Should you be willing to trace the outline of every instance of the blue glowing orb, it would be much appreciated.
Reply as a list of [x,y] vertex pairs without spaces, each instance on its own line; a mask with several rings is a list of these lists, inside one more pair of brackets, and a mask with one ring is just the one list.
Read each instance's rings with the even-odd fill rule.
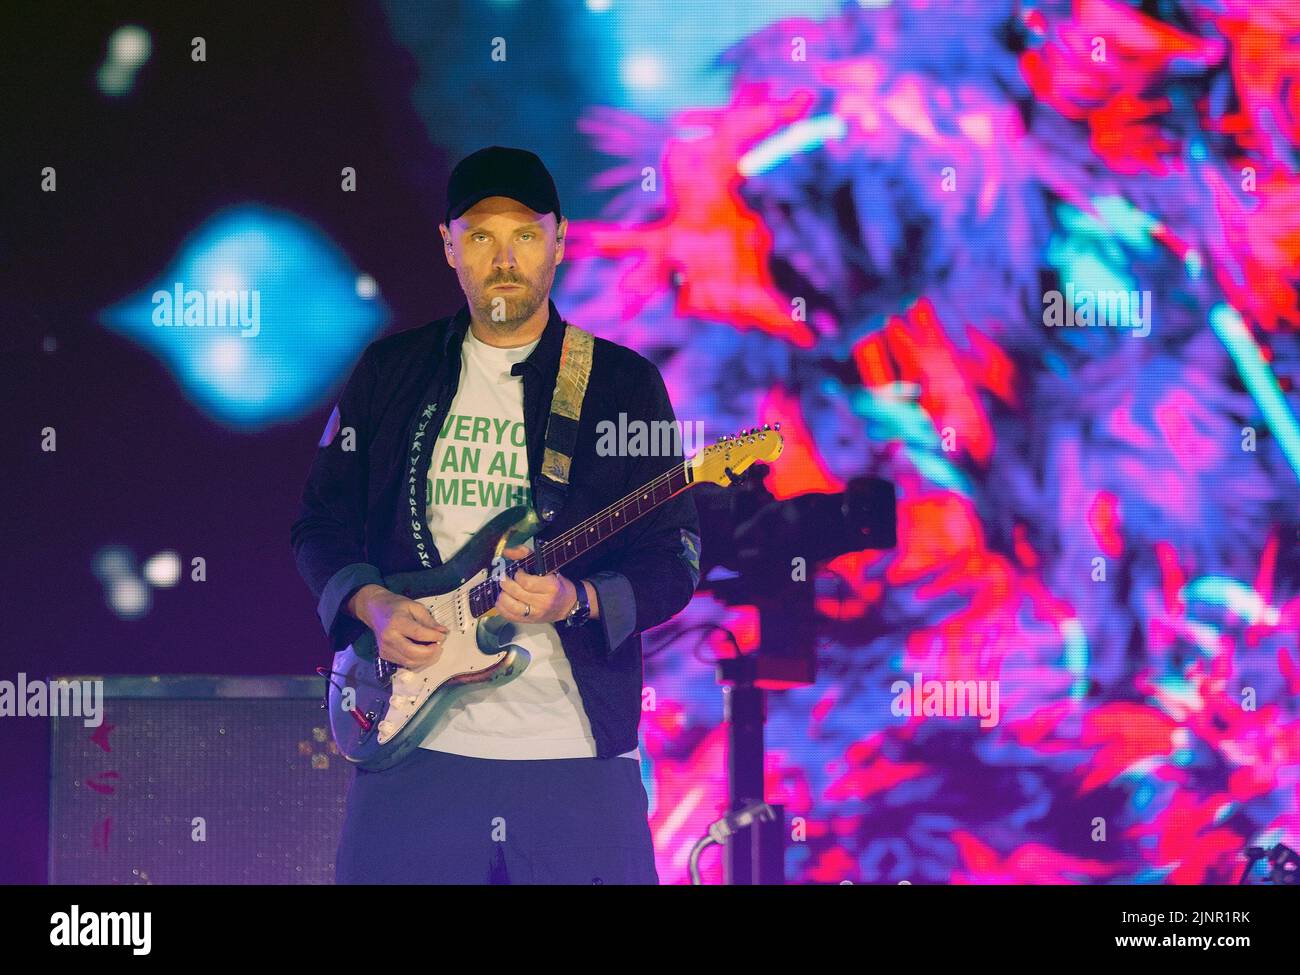
[[371,277],[358,271],[341,251],[316,228],[295,215],[255,205],[242,205],[215,214],[183,243],[173,263],[153,286],[103,311],[100,321],[160,358],[174,374],[188,399],[216,421],[247,432],[298,418],[314,408],[348,372],[364,347],[388,322],[389,314]]

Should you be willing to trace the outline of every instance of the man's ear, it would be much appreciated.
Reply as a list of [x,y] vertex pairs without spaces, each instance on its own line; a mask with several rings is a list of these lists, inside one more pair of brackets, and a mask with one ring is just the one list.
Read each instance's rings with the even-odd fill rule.
[[563,218],[557,226],[556,235],[557,247],[556,264],[558,264],[563,260],[565,244],[565,238],[567,234],[567,227],[568,223],[567,218]]
[[449,265],[454,268],[455,266],[453,259],[453,245],[451,240],[450,231],[445,224],[439,224],[439,229],[444,245],[444,255]]

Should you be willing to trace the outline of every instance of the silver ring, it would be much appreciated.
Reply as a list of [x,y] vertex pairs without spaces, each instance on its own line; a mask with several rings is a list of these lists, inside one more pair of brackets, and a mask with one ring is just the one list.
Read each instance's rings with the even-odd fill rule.
[[524,616],[526,617],[531,615],[531,608],[530,604],[525,603],[525,609]]

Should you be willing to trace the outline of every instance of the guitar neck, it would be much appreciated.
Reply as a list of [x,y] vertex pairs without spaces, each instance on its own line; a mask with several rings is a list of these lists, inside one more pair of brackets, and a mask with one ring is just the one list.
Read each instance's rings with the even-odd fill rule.
[[[531,574],[543,575],[555,571],[593,548],[686,489],[693,483],[692,470],[689,462],[684,461],[596,514],[589,517],[554,539],[543,542],[526,558],[509,562],[505,570],[510,576],[518,567]],[[495,604],[501,588],[495,579],[489,579],[470,590],[470,610],[476,618],[488,612]]]

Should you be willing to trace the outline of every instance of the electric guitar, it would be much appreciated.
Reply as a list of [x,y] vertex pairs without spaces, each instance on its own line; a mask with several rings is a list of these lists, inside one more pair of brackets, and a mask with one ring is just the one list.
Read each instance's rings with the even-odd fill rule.
[[511,643],[516,628],[494,609],[500,589],[498,579],[521,568],[536,575],[555,571],[689,487],[707,482],[728,486],[755,462],[775,460],[784,447],[778,425],[748,430],[720,440],[557,537],[540,543],[527,558],[510,561],[502,555],[504,549],[521,544],[540,530],[541,523],[529,505],[514,506],[495,515],[448,561],[436,567],[384,577],[384,588],[424,604],[447,632],[436,660],[420,668],[405,667],[378,657],[375,635],[368,629],[356,642],[333,656],[327,701],[333,738],[344,759],[370,771],[393,767],[417,748],[449,705],[466,690],[485,685],[501,685],[520,676],[531,660],[526,649]]

